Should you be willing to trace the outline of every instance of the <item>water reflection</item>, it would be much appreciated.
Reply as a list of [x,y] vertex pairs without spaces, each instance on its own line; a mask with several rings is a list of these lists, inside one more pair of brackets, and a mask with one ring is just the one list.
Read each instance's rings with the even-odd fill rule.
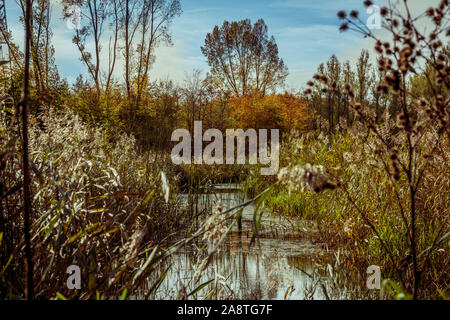
[[[191,283],[198,268],[199,257],[196,253],[203,244],[199,243],[185,248],[172,256],[170,261],[171,267],[167,276],[158,291],[155,299],[172,299],[180,295],[181,290],[188,292],[211,279],[216,279],[196,293],[195,297],[199,299],[209,298],[214,299],[322,299],[326,298],[320,286],[314,266],[313,256],[320,254],[317,248],[302,236],[302,228],[285,218],[264,215],[259,233],[259,238],[251,246],[254,205],[249,205],[243,211],[241,233],[236,226],[232,229],[219,251],[214,255],[213,259],[201,276],[197,284]],[[223,185],[216,186],[213,194],[202,194],[195,197],[195,209],[200,213],[220,200],[224,209],[233,207],[247,200],[243,194],[235,190],[236,186]],[[185,195],[180,195],[181,201],[192,202],[191,196]]]

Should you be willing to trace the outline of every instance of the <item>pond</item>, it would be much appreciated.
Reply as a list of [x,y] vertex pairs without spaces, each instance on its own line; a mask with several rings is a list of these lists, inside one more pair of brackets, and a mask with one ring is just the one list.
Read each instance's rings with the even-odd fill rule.
[[[180,291],[188,293],[201,284],[213,279],[213,281],[193,295],[196,299],[243,299],[268,300],[287,299],[291,300],[310,299],[326,299],[326,276],[318,272],[316,264],[322,255],[326,254],[323,249],[311,242],[306,235],[309,231],[302,221],[272,215],[266,212],[263,216],[256,241],[252,244],[254,203],[245,207],[242,214],[242,228],[240,233],[236,225],[232,228],[219,250],[214,256],[195,284],[191,283],[197,274],[198,266],[198,257],[197,253],[202,243],[186,246],[170,257],[168,273],[157,292],[155,299],[167,299],[180,298]],[[205,208],[210,208],[220,201],[225,210],[236,206],[248,200],[237,185],[215,185],[211,193],[197,194],[194,199],[196,210],[200,211]],[[187,203],[194,198],[189,195],[179,195],[179,198]]]

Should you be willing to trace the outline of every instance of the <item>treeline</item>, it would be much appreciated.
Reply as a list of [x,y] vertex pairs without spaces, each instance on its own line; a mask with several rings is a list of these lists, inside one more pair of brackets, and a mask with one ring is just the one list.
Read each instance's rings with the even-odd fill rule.
[[[73,42],[80,54],[79,59],[84,71],[71,86],[60,75],[55,63],[54,54],[57,49],[52,46],[51,5],[48,0],[33,1],[33,17],[31,47],[31,111],[38,115],[45,108],[71,108],[89,123],[103,127],[113,140],[118,131],[134,135],[142,147],[168,148],[172,131],[181,127],[192,130],[194,121],[202,120],[205,128],[216,128],[222,130],[233,127],[246,128],[278,128],[284,131],[295,129],[305,130],[311,127],[311,118],[305,101],[299,94],[281,93],[288,70],[279,55],[275,39],[268,34],[268,27],[262,19],[253,24],[249,19],[233,22],[225,21],[222,26],[216,26],[205,38],[205,42],[201,49],[211,68],[205,77],[199,70],[194,70],[178,83],[168,80],[150,81],[151,67],[157,57],[155,51],[159,46],[172,44],[171,23],[182,12],[179,0],[131,0],[89,1],[63,0],[64,12],[67,19],[74,19],[74,5],[78,6],[83,14],[80,27],[74,30]],[[12,69],[5,68],[3,72],[11,72],[12,84],[7,91],[18,102],[21,92],[23,55],[14,43],[10,33],[3,24],[1,31],[11,50]],[[24,10],[24,1],[19,1],[20,7]]]
[[152,82],[146,93],[146,99],[137,106],[131,108],[128,101],[118,88],[115,95],[111,97],[110,104],[102,103],[98,104],[89,84],[81,79],[75,84],[68,99],[67,104],[76,110],[85,120],[103,125],[105,129],[112,134],[118,129],[133,134],[142,146],[164,149],[170,146],[171,134],[176,128],[186,128],[193,133],[194,121],[203,121],[203,128],[215,128],[223,131],[228,128],[277,128],[288,133],[291,129],[306,130],[311,127],[311,117],[306,103],[301,96],[286,92],[281,94],[274,93],[265,95],[255,90],[251,94],[240,96],[224,94],[201,77],[199,71],[195,71],[188,75],[182,85],[166,80]]
[[[367,111],[371,113],[377,123],[384,121],[386,117],[395,121],[401,111],[399,97],[388,90],[388,84],[385,80],[390,66],[395,62],[389,58],[372,59],[368,50],[363,49],[354,66],[348,61],[342,62],[333,54],[326,63],[320,64],[312,80],[307,82],[308,88],[303,92],[309,97],[305,99],[312,110],[319,116],[314,123],[315,127],[327,131],[330,135],[337,130],[345,130],[358,120],[358,115],[350,105],[350,99],[345,93],[348,87],[353,88],[354,100],[367,107]],[[425,66],[424,71],[416,70],[409,77],[405,79],[409,94],[407,98],[409,102],[420,97],[430,99],[435,94],[443,94],[447,91],[445,83],[433,81],[437,76],[431,61]],[[450,46],[440,50],[442,59],[448,63],[450,56]]]
[[[333,55],[327,62],[320,65],[314,80],[308,82],[309,89],[302,93],[282,93],[288,69],[280,57],[275,39],[269,35],[267,26],[262,18],[253,24],[249,19],[231,22],[226,21],[206,35],[204,44],[201,48],[210,68],[205,77],[196,69],[178,83],[169,80],[151,81],[151,67],[157,57],[155,51],[159,46],[172,44],[171,24],[182,12],[180,0],[129,0],[89,1],[63,0],[64,12],[67,18],[74,14],[73,6],[79,6],[83,15],[80,28],[74,30],[73,43],[79,51],[79,62],[84,68],[84,76],[80,75],[72,86],[60,76],[54,57],[56,48],[52,45],[51,5],[49,0],[35,0],[33,4],[31,50],[31,112],[38,114],[45,108],[71,108],[92,125],[101,126],[113,140],[117,131],[133,134],[142,147],[168,148],[172,130],[182,127],[192,130],[194,121],[201,120],[204,128],[278,128],[285,132],[295,129],[303,131],[320,128],[331,134],[337,129],[342,130],[356,121],[358,116],[350,107],[350,101],[343,93],[346,85],[354,88],[355,100],[369,108],[378,122],[384,114],[394,118],[399,112],[398,97],[383,89],[387,66],[394,61],[371,59],[369,52],[364,49],[354,66],[349,61],[341,62]],[[11,69],[6,65],[2,66],[4,74],[12,80],[7,90],[16,102],[20,100],[22,79],[23,55],[13,41],[11,33],[3,22],[0,30],[11,52]],[[445,90],[430,83],[427,72],[418,73],[407,79],[410,91],[418,96],[431,95],[434,90]],[[329,90],[321,80],[325,77],[330,80],[333,89]],[[24,0],[18,2],[24,13]],[[443,53],[448,60],[449,52],[447,48]]]

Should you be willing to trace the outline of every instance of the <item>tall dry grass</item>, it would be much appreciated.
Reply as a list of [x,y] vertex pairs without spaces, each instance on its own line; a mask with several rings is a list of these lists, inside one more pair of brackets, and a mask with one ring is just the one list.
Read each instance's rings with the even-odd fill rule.
[[[160,172],[172,170],[164,165],[163,157],[150,153],[138,152],[133,137],[121,134],[115,143],[108,142],[100,128],[89,128],[76,115],[69,111],[57,112],[51,109],[39,118],[45,129],[35,120],[30,127],[30,155],[32,203],[31,236],[34,266],[33,274],[36,298],[54,298],[57,292],[62,296],[73,298],[98,298],[118,297],[126,288],[128,293],[145,292],[149,285],[143,279],[156,268],[151,264],[136,278],[137,272],[160,241],[184,227],[188,216],[174,198],[167,204],[162,194]],[[19,158],[21,153],[20,138],[12,121],[6,113],[2,112],[1,150],[0,263],[0,298],[24,298],[26,282],[25,278],[23,225],[21,188],[22,184],[22,171]],[[71,265],[78,265],[81,269],[84,290],[68,291],[66,268]],[[157,257],[161,250],[156,250],[153,255]]]
[[[369,290],[365,290],[366,268],[371,265],[381,266],[383,279],[391,279],[400,285],[402,292],[392,292],[392,297],[412,292],[412,281],[411,254],[408,233],[409,226],[402,217],[401,210],[410,207],[407,180],[403,176],[396,185],[385,171],[386,162],[390,160],[389,155],[380,156],[374,151],[381,146],[373,134],[368,134],[359,127],[353,127],[348,133],[340,132],[333,135],[331,144],[328,135],[318,132],[301,135],[293,134],[281,148],[281,164],[287,168],[302,167],[309,163],[320,164],[326,169],[326,175],[334,182],[339,181],[340,187],[336,190],[327,190],[319,192],[306,188],[285,178],[274,186],[275,190],[265,203],[274,213],[301,217],[314,223],[319,231],[312,237],[319,243],[325,243],[331,251],[340,250],[340,260],[334,272],[347,280],[347,285],[358,287],[357,298],[380,297]],[[449,296],[448,288],[450,279],[450,274],[448,270],[449,261],[448,233],[450,229],[450,216],[448,211],[450,180],[450,171],[446,164],[450,155],[448,138],[444,138],[439,145],[436,155],[428,164],[423,183],[416,198],[417,218],[417,247],[422,273],[420,292],[420,298],[440,298]],[[256,168],[244,183],[245,188],[257,193],[267,187],[272,182],[262,181]],[[426,136],[421,144],[423,153],[434,146]],[[378,239],[383,239],[389,254]],[[402,152],[398,157],[402,159],[407,155]],[[372,223],[377,232],[370,227],[368,222]],[[385,291],[391,285],[387,281]],[[343,284],[345,280],[340,279],[338,283]],[[355,279],[360,279],[359,283],[353,283]],[[330,266],[336,263],[330,259]],[[394,136],[393,139],[402,139]]]

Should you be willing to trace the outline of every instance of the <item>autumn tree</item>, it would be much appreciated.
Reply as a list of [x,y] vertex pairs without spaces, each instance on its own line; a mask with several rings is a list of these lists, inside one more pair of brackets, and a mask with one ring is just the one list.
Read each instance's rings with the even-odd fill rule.
[[[336,124],[336,113],[338,101],[337,101],[339,94],[338,90],[328,90],[326,93],[327,97],[328,113],[329,128],[329,132],[332,133],[334,128]],[[332,88],[336,88],[339,84],[339,80],[341,76],[341,65],[336,56],[334,54],[330,59],[327,64],[326,71],[326,75],[331,82]]]
[[157,47],[163,44],[172,45],[172,38],[169,27],[175,17],[181,14],[181,6],[179,0],[143,0],[142,9],[140,20],[140,40],[136,46],[137,51],[136,74],[136,105],[139,105],[144,90],[149,83],[148,78],[149,70],[152,63],[155,59],[155,51]]
[[136,106],[140,103],[144,92],[149,83],[149,74],[150,68],[155,59],[155,51],[160,45],[172,45],[172,37],[169,28],[175,17],[180,15],[182,11],[180,1],[178,0],[118,0],[118,18],[123,51],[125,84],[128,100]]
[[[33,12],[32,17],[30,47],[31,53],[32,73],[34,77],[34,87],[39,91],[43,90],[44,85],[48,83],[49,66],[51,63],[53,48],[50,43],[51,31],[49,26],[50,24],[50,4],[49,0],[38,0],[36,1],[32,1],[32,6]],[[22,15],[21,20],[24,21],[26,8],[26,4],[24,0],[20,0],[19,4],[22,11]]]
[[308,108],[306,100],[289,92],[286,92],[282,95],[278,95],[277,99],[280,103],[280,113],[282,117],[282,127],[286,130],[294,129],[295,130],[305,131],[311,129],[311,117]]
[[[355,74],[352,69],[349,61],[346,61],[342,66],[342,73],[341,82],[340,86],[342,87],[346,84],[353,84],[355,81]],[[351,116],[350,118],[351,111],[349,106],[350,102],[350,101],[346,95],[341,96],[343,115],[341,116],[345,117],[346,121],[347,124],[351,124]]]
[[[313,81],[308,81],[308,86],[314,88],[314,94],[309,97],[311,107],[319,114],[323,116],[327,121],[327,128],[328,134],[332,134],[339,118],[342,114],[343,106],[345,106],[345,101],[342,100],[342,96],[339,92],[339,88],[342,84],[342,65],[335,55],[332,55],[326,64],[319,65],[318,72],[314,77]],[[347,76],[350,76],[348,69],[347,72]],[[325,87],[329,84],[330,88]]]
[[373,79],[375,85],[372,85],[370,89],[370,93],[372,97],[372,102],[375,113],[376,118],[376,122],[379,122],[381,115],[385,112],[389,112],[389,94],[384,93],[379,90],[377,90],[378,86],[382,85],[382,84],[386,75],[385,69],[380,68],[372,73],[371,79]]
[[249,19],[231,22],[225,21],[221,27],[215,26],[212,32],[207,34],[204,46],[201,47],[202,52],[205,56],[211,69],[210,73],[215,82],[219,86],[225,86],[225,89],[237,96],[249,95],[254,89],[264,94],[268,91],[273,90],[283,85],[288,73],[288,69],[279,55],[278,47],[273,36],[269,38],[268,29],[263,19],[258,20],[253,26]]
[[[65,16],[69,18],[71,13],[68,8],[75,5],[79,6],[83,13],[83,17],[82,21],[86,21],[81,28],[75,30],[75,34],[73,38],[73,42],[77,47],[81,55],[81,60],[86,66],[95,86],[98,97],[101,95],[101,50],[102,52],[101,41],[104,30],[104,26],[110,14],[111,1],[91,0],[63,0]],[[93,53],[87,50],[87,44],[91,39],[93,42]]]
[[194,70],[191,74],[187,74],[187,76],[184,82],[184,86],[181,90],[183,96],[185,109],[186,119],[186,123],[190,132],[193,132],[194,121],[203,120],[204,116],[203,107],[205,103],[207,93],[206,89],[206,85],[201,77],[201,74],[199,70]]
[[357,87],[356,94],[359,102],[364,103],[368,101],[369,88],[373,81],[371,71],[372,66],[370,62],[370,55],[368,50],[362,50],[357,62],[356,67],[356,75]]
[[[126,101],[119,103],[121,120],[129,125],[129,131],[134,133],[139,129],[136,123],[138,112],[152,102],[150,91],[149,73],[152,65],[156,58],[155,51],[160,45],[173,43],[169,27],[175,17],[181,13],[180,0],[110,0],[106,1],[94,0],[63,0],[65,17],[71,18],[73,6],[79,6],[82,15],[81,26],[74,31],[73,42],[77,47],[81,55],[80,60],[84,63],[90,81],[80,78],[75,87],[76,96],[81,97],[75,105],[77,109],[90,119],[94,120],[105,119],[105,115],[115,111],[112,103],[117,102],[117,95],[121,95],[120,88],[126,87]],[[123,61],[125,84],[121,83],[116,70]],[[88,116],[89,110],[97,114]]]
[[[68,88],[67,81],[61,78],[57,69],[54,56],[55,50],[52,44],[53,31],[50,26],[51,22],[51,9],[52,5],[50,0],[35,0],[31,2],[32,7],[30,43],[30,110],[32,112],[40,112],[44,106],[54,105],[61,106],[68,92]],[[10,76],[11,80],[10,94],[17,100],[20,95],[18,88],[22,81],[22,73],[20,70],[23,66],[24,55],[19,51],[17,46],[13,42],[12,36],[8,29],[6,23],[0,29],[3,38],[5,38],[11,54]],[[25,26],[26,4],[25,0],[16,1],[22,13],[19,19]]]
[[[170,139],[173,130],[183,125],[180,118],[181,114],[181,95],[179,87],[169,80],[164,80],[152,83],[149,95],[149,100],[138,108],[134,116],[136,122],[131,126],[126,121],[124,130],[133,134],[136,138],[139,145],[147,149],[151,147],[156,150],[163,150],[169,147],[167,143]],[[127,109],[121,109],[119,115],[124,121],[128,119]]]
[[180,15],[182,11],[179,0],[119,0],[118,20],[120,21],[119,33],[122,40],[121,47],[123,52],[125,85],[127,97],[127,103],[123,106],[122,115],[132,128],[136,125],[136,116],[140,108],[145,108],[146,105],[151,102],[152,98],[149,94],[150,84],[149,75],[151,67],[156,59],[155,51],[160,45],[172,45],[172,37],[170,31],[170,26],[176,16]]
[[311,123],[306,101],[302,98],[286,92],[283,94],[273,94],[263,96],[260,92],[256,92],[251,95],[242,96],[240,97],[234,96],[229,99],[228,103],[232,111],[232,116],[234,125],[243,128],[265,128],[263,129],[276,128],[288,132],[293,129],[303,131],[309,129]]

